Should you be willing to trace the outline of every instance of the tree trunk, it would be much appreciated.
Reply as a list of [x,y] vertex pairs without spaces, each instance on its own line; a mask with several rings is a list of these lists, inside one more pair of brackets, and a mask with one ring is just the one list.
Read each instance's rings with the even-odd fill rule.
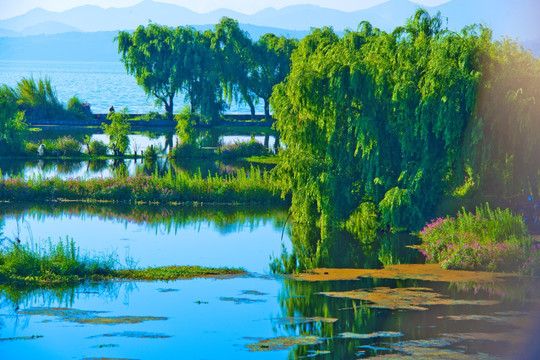
[[268,99],[265,98],[264,100],[264,104],[265,118],[267,121],[271,121],[271,118],[269,110],[269,103]]
[[165,107],[167,118],[168,120],[172,121],[174,120],[173,111],[173,96],[169,96],[169,103],[165,102]]

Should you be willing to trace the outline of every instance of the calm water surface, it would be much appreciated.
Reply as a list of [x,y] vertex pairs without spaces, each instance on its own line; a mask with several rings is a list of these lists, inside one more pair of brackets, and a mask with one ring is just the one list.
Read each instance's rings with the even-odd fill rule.
[[[155,107],[153,98],[148,99],[141,88],[137,85],[135,78],[127,74],[122,62],[72,62],[50,61],[12,61],[0,60],[0,84],[5,84],[14,87],[23,77],[48,78],[56,89],[58,99],[66,105],[71,97],[76,96],[82,101],[90,103],[93,113],[107,113],[110,106],[112,105],[119,110],[127,106],[129,113],[147,113],[151,111],[157,111],[164,113],[163,106]],[[229,113],[249,113],[249,108],[235,104],[229,108]],[[175,101],[175,111],[177,112],[185,105],[183,96],[181,94]],[[258,104],[257,113],[264,113],[263,104]]]
[[[140,359],[184,358],[189,359],[303,359],[309,357],[328,359],[359,359],[382,355],[407,355],[422,359],[476,359],[519,358],[523,351],[534,349],[540,321],[539,283],[536,279],[524,278],[485,284],[367,278],[345,281],[300,281],[268,274],[270,255],[280,253],[282,245],[290,251],[291,246],[287,231],[282,232],[287,210],[250,207],[244,208],[191,208],[51,204],[45,205],[4,204],[0,209],[2,229],[5,236],[39,244],[68,235],[85,251],[126,253],[138,261],[138,266],[182,264],[216,266],[243,266],[250,274],[232,278],[145,282],[103,282],[63,288],[11,287],[0,283],[0,353],[5,359],[56,358],[90,359],[107,358]],[[330,297],[324,293],[351,291],[397,291],[409,288],[444,299],[444,303],[423,305],[421,309],[408,309],[409,299],[400,307],[392,309],[393,300],[378,307],[369,302],[343,297]],[[310,343],[296,346],[273,345],[264,340],[284,338],[291,340],[308,339]]]

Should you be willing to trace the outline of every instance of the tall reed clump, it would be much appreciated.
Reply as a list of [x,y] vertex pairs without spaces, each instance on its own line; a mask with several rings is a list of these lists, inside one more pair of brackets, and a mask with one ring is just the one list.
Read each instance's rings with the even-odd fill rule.
[[510,210],[492,209],[487,204],[476,208],[475,214],[464,210],[457,213],[457,217],[438,218],[427,224],[419,234],[422,241],[421,250],[428,262],[439,263],[443,269],[452,269],[518,272],[529,274],[536,274],[540,272],[540,246],[531,239],[521,216],[513,215]]
[[66,238],[65,241],[60,241],[54,245],[50,240],[47,246],[43,247],[16,244],[0,249],[0,280],[7,281],[49,281],[53,282],[58,281],[77,281],[84,278],[89,278],[93,276],[107,276],[113,273],[115,261],[114,257],[91,257],[87,255],[81,255],[73,240]]
[[220,154],[224,160],[230,160],[235,159],[240,157],[261,156],[268,155],[269,152],[262,143],[258,142],[253,137],[250,141],[246,142],[236,142],[232,144],[224,146],[220,149]]
[[63,180],[58,178],[44,179],[33,178],[26,180],[19,178],[0,179],[0,200],[7,201],[43,201],[60,200],[83,201],[133,202],[154,203],[185,203],[189,202],[208,203],[248,203],[252,204],[283,203],[278,194],[274,194],[273,185],[268,174],[257,167],[252,167],[249,172],[240,169],[237,175],[220,176],[216,175],[203,178],[200,173],[192,174],[179,173],[175,175],[170,172],[162,177],[156,176],[140,176],[120,178],[100,178],[84,180],[78,179]]

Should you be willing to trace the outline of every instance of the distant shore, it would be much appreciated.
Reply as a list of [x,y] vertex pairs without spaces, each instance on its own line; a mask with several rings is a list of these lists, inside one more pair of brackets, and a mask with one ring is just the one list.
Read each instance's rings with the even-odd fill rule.
[[[107,114],[93,114],[93,118],[84,120],[78,119],[30,119],[26,122],[31,126],[101,126],[102,123],[110,123],[110,120],[107,120]],[[227,126],[253,126],[268,127],[272,126],[273,121],[266,121],[264,115],[256,115],[253,117],[248,114],[223,114],[221,123],[218,125]],[[167,120],[138,120],[146,114],[129,114],[130,122],[133,127],[172,127],[176,126],[176,122]]]

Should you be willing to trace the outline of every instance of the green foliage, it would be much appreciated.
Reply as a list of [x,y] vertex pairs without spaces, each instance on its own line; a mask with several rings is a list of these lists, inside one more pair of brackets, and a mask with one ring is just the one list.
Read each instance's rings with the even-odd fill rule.
[[177,123],[176,128],[176,132],[182,144],[189,144],[193,145],[196,141],[196,135],[197,133],[195,127],[200,121],[200,117],[196,114],[191,113],[189,106],[185,106],[180,113],[175,116],[175,119]]
[[102,141],[96,140],[89,142],[89,149],[88,147],[89,153],[90,155],[99,156],[103,156],[107,155],[109,147]]
[[436,219],[427,224],[419,234],[422,241],[422,252],[425,256],[427,261],[440,263],[443,268],[475,270],[500,271],[517,271],[534,274],[540,270],[540,247],[531,240],[521,216],[514,216],[508,209],[504,210],[499,209],[493,210],[487,205],[476,208],[476,214],[464,211],[459,211],[456,218],[450,217]]
[[176,159],[191,158],[196,156],[198,151],[199,150],[197,146],[192,143],[183,143],[176,146],[169,152],[168,156],[173,159]]
[[67,106],[67,110],[74,118],[84,120],[84,119],[88,119],[92,117],[92,113],[90,109],[90,105],[86,103],[81,103],[80,99],[77,97],[72,97],[68,102]]
[[345,229],[356,236],[356,238],[365,243],[373,242],[377,238],[379,226],[378,216],[376,212],[375,204],[371,203],[361,203],[359,207],[351,215],[345,223]]
[[14,283],[64,283],[77,282],[87,279],[97,280],[102,279],[162,280],[170,280],[212,276],[234,275],[246,273],[243,269],[225,268],[210,268],[194,266],[172,266],[141,269],[114,269],[118,262],[116,253],[105,256],[92,256],[88,254],[82,255],[72,239],[67,239],[54,244],[49,240],[48,246],[42,247],[15,244],[0,250],[0,278],[3,282]]
[[[335,240],[335,234],[349,219],[359,217],[359,205],[367,202],[375,204],[372,213],[379,214],[379,228],[416,230],[419,224],[430,216],[443,195],[472,190],[508,196],[530,193],[538,197],[540,136],[540,104],[537,100],[540,89],[540,62],[511,41],[492,42],[490,31],[480,26],[468,27],[457,33],[444,30],[440,13],[433,17],[420,8],[405,25],[389,34],[362,21],[357,31],[348,31],[341,39],[329,28],[315,29],[298,44],[291,57],[291,71],[285,81],[275,86],[271,100],[277,129],[287,147],[281,154],[282,160],[276,167],[274,176],[284,195],[292,191],[292,215],[294,226],[309,227],[312,231],[299,231],[297,235],[314,237],[293,240],[304,247],[313,259],[320,257]],[[369,238],[358,231],[366,231],[359,220],[350,220],[349,228],[362,229],[353,233],[360,238]]]
[[156,148],[152,145],[151,145],[144,151],[143,158],[149,160],[153,160],[157,159],[158,155],[158,152]]
[[249,86],[250,90],[264,101],[265,114],[266,120],[270,120],[270,99],[274,86],[282,82],[290,72],[291,54],[299,42],[295,39],[289,39],[282,36],[278,37],[273,34],[265,34],[254,44],[253,55],[253,61],[256,65],[249,75]]
[[127,107],[121,112],[115,112],[111,113],[106,117],[112,122],[109,124],[103,123],[102,126],[104,132],[109,138],[110,146],[115,156],[120,156],[124,154],[128,148],[130,141],[128,136],[131,130],[131,126],[128,120],[129,118],[127,114]]
[[62,180],[57,178],[45,179],[38,179],[34,178],[26,180],[19,178],[0,179],[0,201],[54,201],[58,200],[81,201],[91,201],[145,203],[218,203],[222,204],[241,203],[257,204],[284,203],[274,192],[268,174],[253,166],[248,172],[240,168],[235,176],[210,176],[203,178],[201,174],[180,173],[174,176],[170,173],[163,177],[153,176],[145,176],[129,177],[122,174],[113,178],[102,178],[85,180],[77,179]]
[[0,154],[11,154],[21,152],[24,141],[24,138],[28,131],[27,125],[25,121],[25,114],[17,109],[15,102],[16,95],[12,89],[4,85],[4,86],[0,88]]
[[65,242],[61,241],[54,245],[50,240],[48,246],[40,248],[36,246],[24,245],[17,244],[0,250],[0,276],[3,276],[6,281],[26,281],[30,282],[35,281],[77,281],[81,278],[88,277],[92,275],[108,275],[113,269],[114,261],[112,257],[106,258],[91,258],[80,254],[73,241],[66,238]]
[[263,156],[268,155],[268,151],[263,144],[252,139],[251,141],[247,142],[243,142],[239,141],[229,145],[224,146],[219,150],[221,157],[225,160],[229,160],[236,159],[242,157],[259,156]]
[[[43,144],[45,147],[45,155],[61,156],[68,157],[76,157],[82,155],[82,143],[70,136],[65,136],[54,140],[44,140]],[[33,152],[34,154],[37,152]]]
[[164,120],[164,117],[160,114],[159,113],[154,111],[150,111],[144,116],[144,120],[149,121],[155,121]]
[[24,111],[28,119],[51,119],[66,118],[66,111],[62,106],[57,97],[56,92],[53,88],[49,79],[38,79],[37,81],[32,77],[28,78],[23,78],[18,83],[14,91],[17,106],[20,111]]

